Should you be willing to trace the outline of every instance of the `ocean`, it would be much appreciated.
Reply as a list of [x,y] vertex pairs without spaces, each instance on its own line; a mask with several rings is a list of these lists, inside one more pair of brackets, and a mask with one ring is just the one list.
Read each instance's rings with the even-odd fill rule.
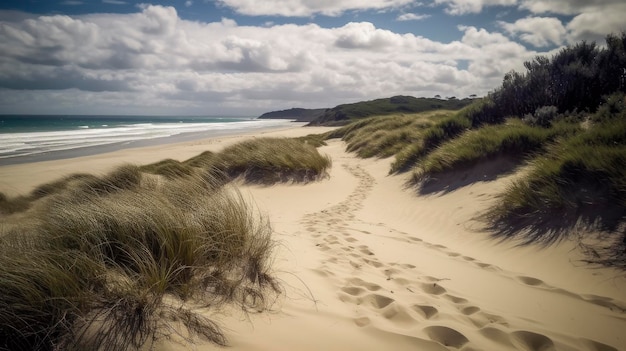
[[291,125],[291,120],[261,120],[253,118],[178,116],[86,116],[0,115],[0,165],[23,163],[88,155],[128,148],[191,140],[225,135],[251,132]]

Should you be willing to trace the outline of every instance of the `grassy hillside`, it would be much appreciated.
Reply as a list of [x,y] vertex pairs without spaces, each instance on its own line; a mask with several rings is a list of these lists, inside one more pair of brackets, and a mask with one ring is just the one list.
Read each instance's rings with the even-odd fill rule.
[[458,110],[472,103],[475,99],[450,99],[446,100],[434,98],[417,98],[409,96],[394,96],[394,97],[356,103],[339,105],[331,109],[326,110],[324,114],[313,121],[308,125],[344,125],[350,123],[352,120],[375,116],[406,113],[413,113],[437,110]]
[[[486,97],[456,112],[428,113],[382,116],[355,121],[325,136],[329,138],[341,138],[347,142],[347,148],[361,157],[395,157],[390,173],[411,172],[412,185],[421,193],[443,192],[478,181],[488,181],[523,165],[528,167],[528,175],[509,186],[501,195],[497,204],[483,216],[486,226],[495,237],[518,240],[524,244],[536,243],[549,244],[568,237],[576,237],[589,255],[588,262],[626,268],[626,98],[624,91],[626,79],[618,68],[626,66],[626,34],[608,36],[606,48],[599,48],[593,43],[581,43],[564,49],[551,58],[539,57],[525,64],[526,73],[509,72],[504,78],[503,85]],[[454,184],[448,183],[455,177],[445,177],[461,170],[476,169],[491,164],[489,177],[468,178]]]

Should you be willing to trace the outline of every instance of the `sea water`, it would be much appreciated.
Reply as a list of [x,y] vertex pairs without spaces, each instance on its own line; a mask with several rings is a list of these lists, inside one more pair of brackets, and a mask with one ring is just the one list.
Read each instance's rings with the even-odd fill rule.
[[27,116],[0,115],[0,165],[64,158],[93,154],[124,148],[203,138],[222,135],[244,133],[264,129],[289,125],[289,120],[262,120],[246,117],[236,118],[232,117],[160,116],[43,116],[39,115]]

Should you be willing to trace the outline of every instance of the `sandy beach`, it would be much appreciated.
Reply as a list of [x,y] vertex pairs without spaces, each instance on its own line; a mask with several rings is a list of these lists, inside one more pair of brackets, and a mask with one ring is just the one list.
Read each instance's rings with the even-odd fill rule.
[[[519,247],[512,243],[498,243],[490,239],[475,218],[492,203],[496,194],[517,174],[461,187],[453,191],[422,196],[405,186],[406,176],[388,176],[391,159],[360,159],[346,152],[344,143],[336,138],[318,150],[331,157],[333,165],[327,178],[310,184],[283,184],[271,186],[240,185],[243,195],[269,216],[278,244],[275,254],[274,271],[286,291],[269,313],[245,315],[240,311],[219,311],[214,317],[224,329],[233,350],[595,350],[626,350],[626,276],[622,271],[585,266],[574,242],[567,241],[548,247]],[[76,172],[103,173],[122,163],[146,164],[169,158],[184,160],[207,150],[215,151],[254,135],[240,135],[118,151],[91,156],[0,167],[0,190],[8,195],[25,194],[39,184]],[[329,130],[324,127],[294,127],[261,133],[255,136],[295,137]],[[188,350],[173,340],[159,345],[160,350]],[[196,350],[220,349],[214,345],[197,341]]]

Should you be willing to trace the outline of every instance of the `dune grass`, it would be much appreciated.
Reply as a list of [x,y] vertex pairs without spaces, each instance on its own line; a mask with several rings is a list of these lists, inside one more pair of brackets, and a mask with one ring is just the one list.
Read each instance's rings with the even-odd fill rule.
[[297,139],[277,138],[256,138],[227,147],[216,156],[215,167],[232,178],[240,177],[248,182],[261,183],[265,184],[288,181],[312,181],[324,175],[327,168],[331,166],[330,158],[320,155],[314,145]]
[[426,138],[432,142],[432,138],[428,139],[429,131],[439,126],[455,112],[442,110],[434,112],[371,117],[354,122],[327,134],[326,138],[342,138],[347,144],[347,150],[355,153],[360,157],[366,158],[373,157],[385,158],[404,153],[411,149],[413,145],[424,145],[423,140]]
[[[494,234],[500,237],[516,237],[526,243],[537,242],[552,243],[565,237],[576,227],[593,227],[608,233],[619,233],[626,217],[626,130],[626,120],[621,119],[595,125],[550,147],[546,153],[534,160],[531,164],[532,168],[527,176],[511,184],[498,203],[486,214]],[[626,250],[622,250],[622,258],[626,263]]]
[[574,134],[580,130],[579,125],[563,123],[556,125],[552,128],[546,128],[530,126],[519,119],[509,119],[505,124],[485,126],[481,128],[468,131],[435,149],[424,157],[415,168],[412,175],[413,182],[417,183],[425,177],[474,165],[478,162],[495,158],[499,156],[504,156],[520,163],[532,155],[545,149],[549,143],[560,137],[566,137]]
[[168,178],[175,178],[187,176],[191,175],[193,172],[193,167],[179,161],[171,159],[166,159],[156,163],[147,165],[141,167],[141,171],[158,175],[161,175]]
[[221,182],[207,182],[208,176],[194,176],[151,182],[127,165],[96,181],[90,178],[86,187],[84,179],[57,183],[63,185],[37,201],[34,206],[17,218],[7,217],[0,236],[0,347],[13,350],[26,349],[48,350],[59,349],[105,349],[118,350],[137,349],[169,335],[173,325],[182,324],[190,335],[197,335],[224,346],[226,338],[213,320],[196,313],[198,307],[209,307],[217,311],[226,304],[261,312],[271,304],[280,287],[270,273],[270,256],[274,244],[269,223],[252,208],[234,188],[223,186]]
[[228,181],[241,177],[249,182],[307,181],[319,178],[331,164],[330,159],[319,154],[315,146],[324,143],[320,136],[297,139],[276,139],[260,138],[233,145],[218,153],[206,152],[183,162],[169,159],[145,166],[124,165],[103,176],[77,173],[40,186],[29,194],[11,198],[0,196],[0,344],[0,349],[17,350],[98,350],[127,350],[147,347],[181,329],[178,339],[188,340],[192,337],[200,337],[225,346],[227,339],[216,322],[207,315],[197,313],[199,308],[217,311],[226,306],[237,306],[245,311],[260,312],[271,306],[281,288],[271,273],[271,253],[274,245],[269,222],[245,201],[235,188],[227,185]]

